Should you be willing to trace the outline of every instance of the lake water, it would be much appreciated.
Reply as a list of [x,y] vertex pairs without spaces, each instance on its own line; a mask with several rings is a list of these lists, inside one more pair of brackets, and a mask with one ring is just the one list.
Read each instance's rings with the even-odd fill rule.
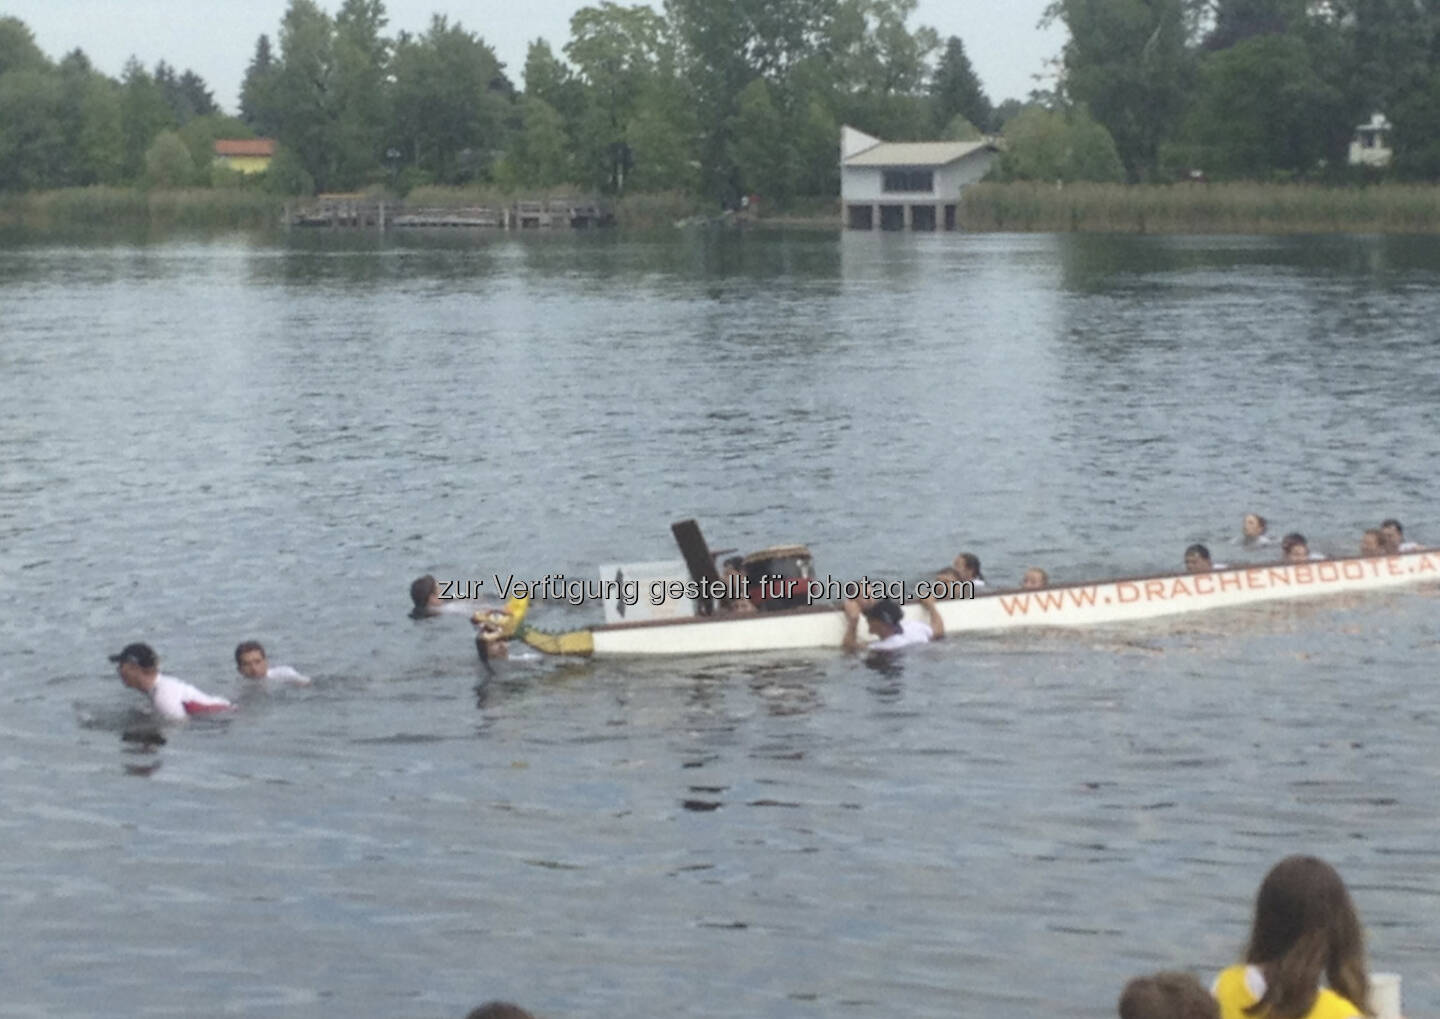
[[[1249,509],[1334,555],[1354,552],[1362,529],[1395,515],[1417,540],[1438,539],[1440,241],[1429,238],[1193,238],[793,233],[675,234],[665,236],[336,236],[0,247],[0,918],[0,1016],[460,1016],[484,999],[510,998],[548,1017],[1108,1016],[1129,977],[1167,967],[1210,975],[1241,952],[1259,879],[1284,854],[1313,851],[1338,865],[1360,907],[1375,968],[1402,972],[1409,1016],[1440,1015],[1440,695],[1435,588],[1207,615],[1123,630],[953,639],[879,669],[835,653],[648,662],[512,661],[486,679],[463,618],[407,619],[411,578],[594,577],[595,564],[675,558],[669,523],[696,516],[716,549],[809,542],[821,574],[918,579],[970,549],[994,584],[1015,584],[1030,564],[1074,580],[1174,569],[1193,540],[1230,562],[1254,558],[1234,540]],[[145,723],[143,698],[122,687],[105,657],[133,639],[153,643],[167,671],[243,703],[231,717],[172,728],[160,747],[123,738]],[[252,636],[316,683],[267,695],[242,691],[230,651]],[[533,618],[554,628],[599,621],[598,605],[541,604]]]

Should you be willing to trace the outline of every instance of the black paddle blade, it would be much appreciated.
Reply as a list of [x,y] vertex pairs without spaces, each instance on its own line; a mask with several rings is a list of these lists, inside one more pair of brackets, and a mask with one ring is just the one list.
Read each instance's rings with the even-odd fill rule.
[[[692,579],[701,584],[704,591],[713,590],[712,585],[720,583],[712,555],[696,521],[690,519],[671,523],[672,533],[681,551]],[[707,616],[713,613],[713,601],[708,594],[696,600],[699,613]]]

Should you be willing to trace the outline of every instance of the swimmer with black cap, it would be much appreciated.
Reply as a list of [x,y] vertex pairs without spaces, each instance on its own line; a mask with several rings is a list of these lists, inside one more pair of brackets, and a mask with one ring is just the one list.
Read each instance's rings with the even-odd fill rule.
[[148,644],[136,642],[127,645],[117,654],[109,656],[110,661],[116,664],[118,673],[124,685],[147,695],[158,713],[169,720],[182,720],[194,715],[208,714],[228,710],[234,706],[228,699],[207,694],[190,684],[159,672],[157,654]]
[[[926,608],[929,618],[928,624],[904,619],[902,607],[891,598],[883,598],[864,608],[855,599],[847,599],[843,606],[846,622],[845,634],[842,640],[842,648],[851,652],[862,650],[888,652],[938,639],[944,635],[944,624],[932,595],[919,601]],[[858,620],[863,613],[868,629],[875,640],[866,647],[862,643],[858,633]]]

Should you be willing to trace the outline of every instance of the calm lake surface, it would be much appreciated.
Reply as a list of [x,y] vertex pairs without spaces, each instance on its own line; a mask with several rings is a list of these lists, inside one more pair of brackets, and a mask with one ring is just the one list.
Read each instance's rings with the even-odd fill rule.
[[[1440,458],[1440,240],[1390,237],[1234,238],[676,233],[658,236],[291,237],[0,247],[0,971],[2,1016],[458,1016],[487,998],[511,998],[548,1017],[1108,1016],[1129,977],[1168,967],[1210,976],[1241,952],[1258,881],[1281,856],[1310,851],[1335,862],[1356,896],[1375,969],[1401,972],[1408,1016],[1440,1015],[1440,694],[1435,587],[1205,615],[1121,630],[951,639],[881,669],[835,653],[653,662],[510,661],[486,679],[463,618],[407,619],[411,578],[593,577],[596,564],[675,558],[668,524],[696,516],[715,549],[809,542],[821,574],[918,579],[970,549],[993,584],[1016,584],[1027,565],[1077,580],[1175,569],[1194,540],[1229,562],[1258,558],[1235,541],[1248,509],[1334,555],[1355,552],[1361,530],[1395,515],[1417,541],[1440,540],[1435,474]],[[161,747],[123,738],[146,725],[144,698],[122,687],[105,657],[133,639],[153,643],[166,671],[242,702],[231,717],[170,728]],[[316,682],[267,694],[243,690],[230,653],[248,637]],[[541,604],[532,618],[559,629],[599,620],[598,605]]]

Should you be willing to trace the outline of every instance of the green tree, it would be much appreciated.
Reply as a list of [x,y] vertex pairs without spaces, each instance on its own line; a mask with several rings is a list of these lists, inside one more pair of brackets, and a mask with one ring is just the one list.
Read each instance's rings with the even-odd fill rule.
[[61,78],[47,68],[10,71],[0,75],[0,191],[18,191],[57,186],[62,182],[67,151],[63,125],[63,100]]
[[1440,41],[1435,16],[1440,10],[1435,8],[1430,15],[1413,0],[1350,0],[1348,16],[1327,34],[1335,38],[1341,51],[1339,59],[1327,52],[1326,57],[1334,70],[1340,70],[1349,111],[1362,117],[1376,110],[1385,111],[1398,107],[1410,97],[1425,91],[1431,67],[1430,48],[1432,41]]
[[833,56],[832,38],[839,10],[845,3],[858,4],[868,0],[732,0],[723,4],[709,0],[665,0],[665,10],[676,33],[680,56],[677,69],[694,111],[701,190],[730,202],[741,193],[740,175],[736,165],[733,132],[738,122],[740,94],[758,76],[785,97],[777,103],[789,109],[804,107],[799,90],[787,87],[787,78],[823,53]]
[[175,188],[193,184],[195,179],[195,165],[186,146],[175,131],[167,130],[160,132],[145,154],[145,167],[144,182],[149,186],[163,188]]
[[671,78],[658,76],[645,86],[636,101],[634,113],[627,127],[626,137],[632,158],[627,184],[637,190],[680,190],[692,192],[700,186],[694,156],[696,125],[693,109],[684,90]]
[[333,108],[334,112],[335,182],[339,187],[354,187],[379,168],[382,142],[388,119],[388,99],[385,80],[388,70],[390,43],[381,34],[387,21],[382,0],[345,0],[335,19]]
[[0,75],[13,71],[42,71],[50,68],[50,61],[36,45],[32,31],[20,19],[4,15],[0,20]]
[[313,194],[316,189],[314,180],[307,170],[302,160],[294,153],[283,146],[277,146],[276,152],[264,176],[263,185],[266,191],[274,194],[300,196]]
[[794,148],[786,120],[772,100],[769,87],[763,78],[757,78],[740,93],[735,123],[730,133],[732,149],[731,158],[738,172],[742,193],[759,192],[772,197],[777,204],[783,204],[794,192],[796,177]]
[[524,94],[541,100],[559,113],[568,125],[575,122],[582,114],[586,104],[585,87],[564,62],[555,56],[548,43],[542,39],[536,39],[529,45],[524,69]]
[[1312,170],[1326,157],[1333,124],[1348,125],[1340,95],[1318,75],[1304,42],[1291,35],[1262,33],[1211,55],[1202,65],[1193,106],[1186,120],[1179,149],[1187,162],[1218,178],[1304,174]]
[[121,126],[123,138],[123,173],[129,179],[137,179],[145,172],[145,154],[161,131],[173,129],[179,125],[161,89],[154,79],[133,56],[123,69],[121,85]]
[[1062,92],[1069,99],[1088,108],[1091,115],[1108,129],[1131,179],[1148,178],[1157,172],[1159,148],[1175,129],[1184,106],[1191,65],[1187,43],[1193,22],[1190,0],[1054,0],[1046,16],[1061,19],[1071,34],[1063,52]]
[[1418,88],[1401,98],[1390,113],[1393,126],[1392,142],[1394,154],[1394,168],[1397,174],[1405,178],[1435,180],[1440,178],[1440,69],[1428,73],[1422,80]]
[[334,101],[334,33],[332,20],[310,0],[292,0],[283,18],[280,36],[280,60],[267,89],[263,90],[264,105],[258,112],[259,119],[273,125],[276,138],[298,158],[319,189],[324,190],[330,187],[337,163],[336,128],[337,114]]
[[241,118],[255,131],[262,135],[273,135],[278,127],[272,119],[274,112],[274,102],[270,95],[277,69],[268,36],[262,33],[257,40],[255,51],[242,82],[239,105]]
[[510,108],[506,95],[509,86],[491,47],[457,23],[452,26],[443,15],[435,15],[425,36],[413,37],[403,32],[396,40],[392,65],[392,109],[389,137],[404,165],[413,172],[438,182],[456,184],[488,175],[492,163],[505,146],[505,121]]
[[627,7],[605,0],[599,6],[581,8],[571,18],[571,39],[564,49],[586,88],[587,108],[578,134],[582,174],[614,194],[624,189],[624,178],[634,161],[628,135],[640,95],[654,78],[674,66],[674,51],[663,21],[651,8],[641,5]]
[[962,114],[956,113],[941,131],[939,136],[942,140],[953,141],[972,141],[981,140],[984,136],[982,132]]
[[1298,31],[1306,18],[1306,0],[1216,0],[1213,16],[1214,23],[1203,44],[1205,48],[1212,51],[1225,49],[1256,36],[1276,34],[1283,35]]
[[496,179],[502,186],[512,190],[524,187],[548,188],[569,182],[572,178],[572,168],[566,131],[561,115],[541,99],[526,95],[522,100],[522,127],[513,139],[509,149],[496,168]]
[[1049,110],[1039,106],[1029,106],[1007,122],[1004,132],[1006,147],[997,174],[1005,179],[1073,182],[1080,181],[1118,181],[1124,179],[1124,168],[1113,140],[1106,129],[1082,110],[1074,108],[1066,113]]
[[53,183],[73,186],[119,183],[124,169],[124,145],[120,97],[115,82],[94,70],[85,53],[77,49],[64,56],[58,67],[61,90],[60,124],[67,154],[62,177]]
[[153,74],[154,81],[171,110],[176,123],[183,125],[193,117],[214,113],[217,109],[210,91],[201,77],[188,68],[183,74],[177,75],[173,67],[162,60],[157,64]]
[[812,95],[806,104],[792,116],[796,166],[795,190],[797,194],[811,196],[836,195],[839,191],[838,144],[840,125],[820,95]]
[[842,121],[886,140],[918,140],[933,137],[935,126],[930,108],[928,59],[939,46],[938,34],[926,26],[910,30],[907,23],[916,10],[916,0],[840,0],[833,23],[830,46],[834,54],[835,103]]
[[962,40],[956,36],[950,36],[929,87],[934,106],[933,114],[935,126],[943,131],[958,115],[981,132],[992,128],[993,108],[965,52]]

